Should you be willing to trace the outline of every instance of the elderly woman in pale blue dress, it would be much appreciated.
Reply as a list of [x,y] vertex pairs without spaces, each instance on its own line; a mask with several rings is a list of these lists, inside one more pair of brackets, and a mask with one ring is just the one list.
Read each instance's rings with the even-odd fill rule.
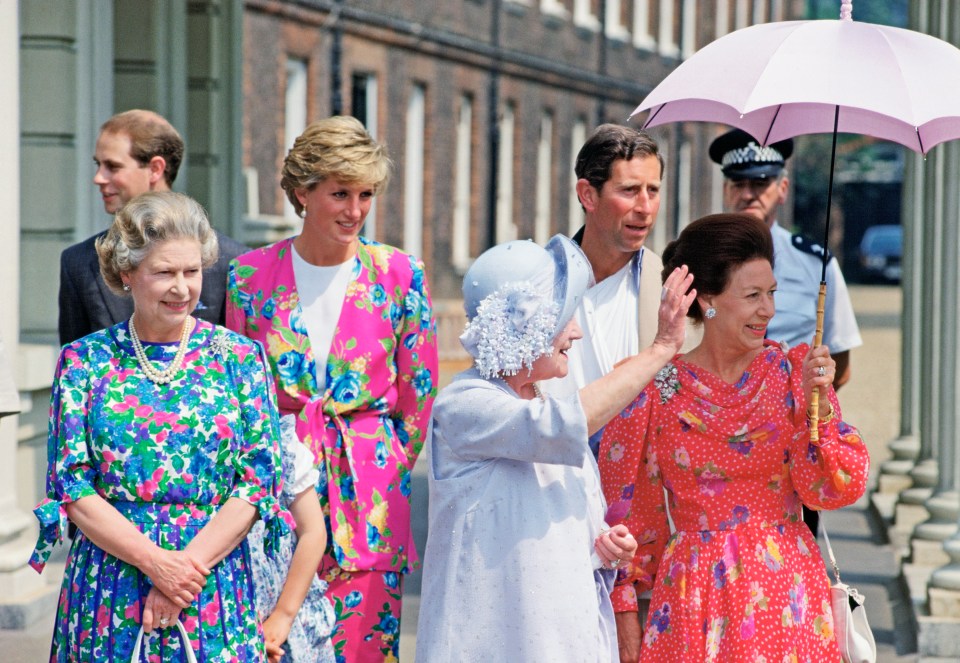
[[659,331],[655,342],[602,378],[564,399],[541,394],[537,382],[567,374],[567,351],[582,334],[572,315],[592,277],[588,262],[576,245],[558,234],[543,248],[529,241],[514,241],[492,248],[479,257],[464,278],[464,297],[469,325],[460,340],[476,361],[472,368],[456,376],[435,401],[429,449],[430,526],[425,556],[417,641],[417,661],[567,661],[607,663],[618,660],[617,638],[609,593],[618,564],[631,559],[638,543],[622,527],[608,528],[596,464],[588,446],[588,437],[627,405],[679,349],[684,337],[685,315],[694,293],[686,294],[692,279],[682,268],[670,276],[659,313]]

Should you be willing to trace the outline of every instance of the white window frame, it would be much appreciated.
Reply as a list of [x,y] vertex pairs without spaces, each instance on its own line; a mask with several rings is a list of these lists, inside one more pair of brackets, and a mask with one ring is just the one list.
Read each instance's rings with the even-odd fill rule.
[[573,22],[576,27],[596,32],[601,29],[601,23],[597,16],[592,13],[591,0],[574,0]]
[[605,5],[605,24],[606,36],[611,39],[626,42],[630,42],[630,32],[625,25],[622,24],[621,20],[622,9],[621,4],[621,0],[606,0]]
[[472,136],[473,110],[473,98],[466,93],[459,96],[455,144],[455,166],[452,241],[452,264],[456,269],[465,271],[471,263],[470,243],[471,225]]
[[418,257],[422,257],[423,245],[423,219],[425,148],[426,100],[426,88],[423,84],[417,83],[411,86],[407,103],[404,172],[404,231],[403,244],[404,250]]
[[539,244],[544,245],[551,235],[553,176],[552,178],[554,117],[552,111],[545,110],[541,113],[537,153],[534,225],[534,240]]
[[562,19],[566,19],[570,18],[570,13],[569,11],[560,0],[541,0],[540,5],[540,10],[542,14],[553,17]]
[[697,33],[696,29],[697,25],[697,19],[696,4],[694,0],[681,0],[682,22],[682,57],[685,59],[690,57],[697,50],[696,39]]
[[496,227],[495,244],[517,239],[517,230],[513,217],[514,171],[514,147],[515,105],[511,102],[507,102],[503,107],[499,123],[499,148],[497,168]]
[[633,21],[633,47],[643,50],[651,51],[655,50],[657,43],[656,37],[650,31],[650,4],[651,0],[635,0],[634,4]]
[[[287,56],[285,67],[286,76],[284,96],[284,157],[292,147],[295,139],[301,135],[307,126],[308,110],[308,60]],[[283,217],[290,220],[301,220],[284,191],[283,200]]]
[[674,14],[674,0],[660,0],[660,9],[658,27],[658,39],[659,53],[666,57],[676,57],[680,55],[679,47],[674,40],[673,24]]
[[[372,139],[377,140],[378,114],[378,82],[375,74],[366,74],[364,78],[366,105],[366,117],[360,118]],[[377,231],[377,197],[374,197],[362,232],[364,236],[370,239],[375,239]]]
[[570,184],[569,188],[570,194],[568,214],[568,236],[573,237],[584,223],[584,215],[577,192],[576,187],[578,180],[576,173],[576,162],[579,151],[586,140],[586,120],[579,116],[573,123],[570,134],[571,140],[570,171]]

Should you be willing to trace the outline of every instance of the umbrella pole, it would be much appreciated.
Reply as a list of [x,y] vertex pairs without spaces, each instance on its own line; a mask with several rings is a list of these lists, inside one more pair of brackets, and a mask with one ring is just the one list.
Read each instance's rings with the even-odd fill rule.
[[[825,229],[822,256],[822,267],[818,298],[817,309],[816,329],[813,347],[818,347],[822,342],[823,329],[825,310],[826,286],[826,273],[828,261],[828,249],[834,175],[840,106],[836,105],[835,112],[829,179]],[[816,443],[819,439],[818,425],[819,421],[819,389],[813,389],[808,414],[810,425],[810,436],[811,442]]]

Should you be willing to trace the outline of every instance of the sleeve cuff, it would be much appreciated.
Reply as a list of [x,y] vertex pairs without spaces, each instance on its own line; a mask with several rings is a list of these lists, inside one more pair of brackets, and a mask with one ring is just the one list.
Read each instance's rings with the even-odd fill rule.
[[64,503],[58,500],[46,498],[36,506],[34,513],[40,524],[40,529],[37,543],[28,564],[38,573],[42,571],[52,551],[60,541],[67,526],[68,518]]
[[611,600],[614,612],[638,612],[638,607],[637,592],[633,583],[616,584],[611,594]]
[[231,496],[247,501],[257,509],[259,517],[264,522],[264,549],[269,553],[278,552],[281,540],[295,529],[295,521],[290,513],[275,496],[266,494],[262,488],[253,496],[249,495],[250,490],[244,490],[244,486],[237,486]]

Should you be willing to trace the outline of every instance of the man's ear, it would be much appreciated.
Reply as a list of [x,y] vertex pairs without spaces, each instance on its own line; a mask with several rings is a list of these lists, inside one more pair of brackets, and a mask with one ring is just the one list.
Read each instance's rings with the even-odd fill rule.
[[596,207],[599,196],[599,192],[584,178],[579,178],[576,183],[576,191],[581,204],[587,212],[593,211]]
[[782,206],[786,202],[789,189],[789,180],[787,177],[783,177],[778,184],[778,204]]
[[151,186],[154,186],[161,182],[166,181],[164,176],[166,165],[166,161],[162,156],[156,155],[151,158],[148,164],[150,182]]

